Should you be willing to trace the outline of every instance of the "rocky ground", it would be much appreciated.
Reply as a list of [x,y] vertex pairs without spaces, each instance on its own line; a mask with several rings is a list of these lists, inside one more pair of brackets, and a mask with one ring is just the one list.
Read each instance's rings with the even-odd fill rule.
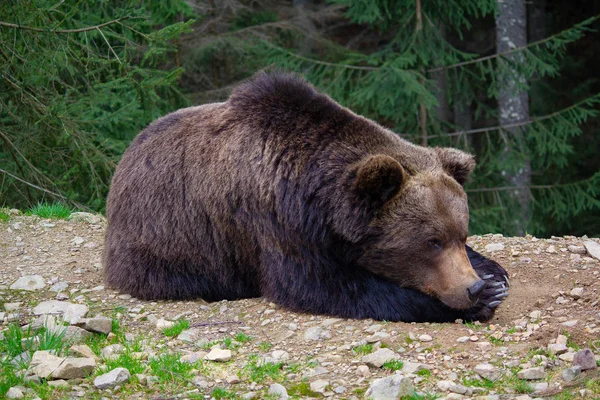
[[101,253],[105,222],[102,217],[78,213],[69,220],[47,220],[4,210],[7,217],[0,224],[0,398],[162,399],[307,398],[355,399],[434,398],[459,399],[600,398],[600,245],[598,239],[567,237],[539,239],[533,237],[509,238],[498,235],[471,236],[470,246],[501,263],[509,273],[512,285],[510,295],[489,324],[412,324],[367,320],[346,320],[289,312],[261,299],[211,303],[201,302],[147,302],[104,288],[101,270]]

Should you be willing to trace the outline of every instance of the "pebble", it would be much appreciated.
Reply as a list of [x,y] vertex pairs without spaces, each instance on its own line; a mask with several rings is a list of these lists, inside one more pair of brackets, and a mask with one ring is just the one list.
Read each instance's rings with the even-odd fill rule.
[[387,362],[400,359],[398,355],[388,348],[383,348],[377,350],[374,352],[367,355],[363,356],[361,360],[368,365],[379,368]]
[[94,381],[94,386],[99,389],[103,389],[112,388],[125,382],[128,382],[131,377],[131,375],[128,369],[119,367],[112,370],[102,375],[97,376]]
[[319,326],[313,326],[315,327],[308,328],[304,334],[304,339],[307,340],[312,341],[316,341],[325,338],[331,338],[331,334],[330,331],[323,329],[323,327]]
[[550,344],[548,345],[548,349],[550,353],[556,355],[560,355],[565,353],[569,350],[567,346],[563,344],[559,343],[554,343],[556,344]]
[[424,342],[429,342],[433,340],[433,339],[430,335],[426,334],[424,334],[419,336],[419,341]]
[[20,399],[25,397],[24,393],[23,392],[20,388],[16,387],[11,387],[6,393],[6,398],[9,399]]
[[284,400],[288,400],[289,396],[286,389],[283,385],[276,383],[270,385],[268,392],[269,394],[273,395],[278,398]]
[[329,381],[325,380],[317,380],[315,381],[310,383],[310,389],[314,392],[323,394],[326,390],[327,386],[329,386]]
[[583,294],[584,290],[584,288],[582,287],[575,287],[577,288],[573,288],[570,292],[570,296],[574,298],[576,300],[581,298]]
[[504,244],[500,243],[491,243],[485,246],[485,251],[488,252],[494,252],[504,250],[505,247]]
[[562,377],[564,381],[569,382],[573,381],[574,380],[580,375],[582,370],[581,368],[582,367],[577,365],[563,370],[562,373]]
[[82,304],[76,304],[68,302],[55,300],[50,300],[48,301],[43,301],[33,308],[33,313],[36,315],[41,315],[56,314],[62,316],[63,320],[71,324],[77,323],[79,319],[85,316],[89,310],[89,306]]
[[484,363],[482,364],[478,364],[473,370],[480,376],[491,381],[495,381],[501,378],[503,374],[501,370],[494,366],[488,363]]
[[583,246],[570,245],[567,247],[570,252],[576,254],[583,255],[587,254],[587,251],[585,247]]
[[214,348],[204,357],[206,360],[218,362],[224,362],[229,361],[232,359],[232,355],[231,350],[227,349],[223,350],[222,349]]
[[533,367],[535,368],[530,368],[522,370],[517,373],[517,377],[520,379],[531,380],[535,380],[544,379],[546,376],[546,372],[545,372],[543,367]]

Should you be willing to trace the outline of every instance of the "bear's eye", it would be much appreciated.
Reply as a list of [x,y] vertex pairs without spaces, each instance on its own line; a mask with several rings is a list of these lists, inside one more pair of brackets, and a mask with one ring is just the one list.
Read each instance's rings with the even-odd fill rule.
[[435,249],[442,249],[443,247],[441,240],[437,239],[431,239],[427,241],[428,248],[429,247]]

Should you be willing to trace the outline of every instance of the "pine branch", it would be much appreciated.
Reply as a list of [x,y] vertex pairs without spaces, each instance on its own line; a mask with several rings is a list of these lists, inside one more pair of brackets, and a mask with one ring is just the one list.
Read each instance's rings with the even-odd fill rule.
[[518,127],[530,125],[534,123],[538,123],[558,116],[578,108],[586,104],[600,102],[600,93],[597,94],[582,100],[568,107],[540,117],[535,117],[528,120],[510,124],[493,126],[491,127],[479,128],[470,130],[458,131],[445,134],[427,136],[430,138],[451,137],[494,131],[506,130]]
[[600,18],[600,14],[574,25],[574,26],[535,42],[529,43],[525,46],[515,48],[511,50],[482,57],[458,63],[451,65],[438,67],[427,70],[428,73],[437,72],[450,69],[458,68],[463,66],[477,63],[502,57],[536,47],[543,44],[551,41],[571,32],[578,30],[584,30],[588,24],[589,25]]
[[127,16],[123,17],[97,25],[83,28],[64,30],[58,30],[38,28],[27,26],[20,25],[6,22],[0,21],[0,26],[4,26],[12,28],[33,31],[38,32],[67,34],[84,32],[99,29],[109,25],[123,21],[131,17]]

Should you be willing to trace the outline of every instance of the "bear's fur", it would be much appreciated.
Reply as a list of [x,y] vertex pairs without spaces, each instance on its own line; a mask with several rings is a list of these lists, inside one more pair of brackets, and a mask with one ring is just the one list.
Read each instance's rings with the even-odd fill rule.
[[410,321],[488,320],[506,293],[506,272],[497,264],[466,247],[468,216],[467,200],[462,185],[475,165],[472,156],[454,149],[417,147],[382,127],[342,107],[294,75],[260,73],[234,90],[228,102],[181,109],[156,121],[138,135],[117,166],[107,203],[108,224],[104,257],[106,285],[143,299],[203,299],[210,301],[263,296],[276,303],[293,310],[344,317]]

